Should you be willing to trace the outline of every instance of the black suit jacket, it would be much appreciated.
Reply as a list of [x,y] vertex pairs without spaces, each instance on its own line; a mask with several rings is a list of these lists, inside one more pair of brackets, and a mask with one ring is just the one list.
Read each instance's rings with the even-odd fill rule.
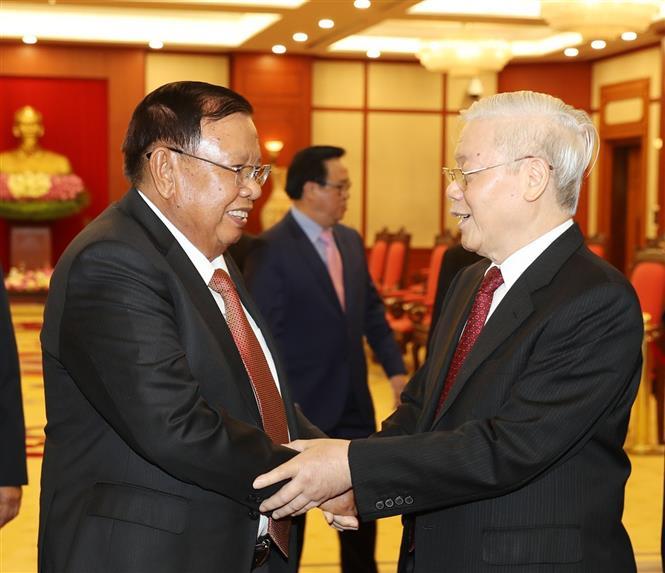
[[408,513],[402,549],[402,568],[407,560],[410,535],[415,541],[415,572],[488,573],[628,573],[636,571],[631,544],[621,522],[625,482],[630,472],[630,463],[622,448],[641,370],[642,317],[636,295],[623,275],[587,250],[576,225],[559,237],[518,279],[487,322],[457,378],[441,413],[435,417],[436,406],[454,350],[488,262],[478,263],[460,272],[445,302],[427,362],[406,388],[401,407],[383,423],[382,439],[354,440],[349,453],[353,483],[361,517],[372,518]]
[[26,457],[25,446],[25,430],[22,403],[19,362],[7,295],[4,284],[4,276],[0,267],[0,353],[1,357],[0,362],[0,486],[19,486],[27,483]]
[[[234,341],[210,291],[176,240],[133,189],[92,223],[70,244],[55,269],[46,306],[42,342],[47,420],[42,480],[39,546],[42,572],[72,573],[161,572],[241,573],[249,571],[258,527],[260,497],[251,488],[252,479],[292,456],[292,450],[273,444],[264,431],[252,388]],[[280,378],[291,438],[320,436],[293,408],[283,372]],[[271,339],[231,259],[225,259],[243,302],[272,346]],[[279,571],[295,571],[294,559],[288,564],[281,560]],[[296,527],[292,530],[291,549],[294,555]]]
[[[283,219],[261,236],[259,244],[251,253],[246,263],[245,275],[249,289],[269,324],[285,367],[294,398],[309,419],[329,435],[338,436],[341,424],[355,436],[367,436],[375,430],[374,411],[367,382],[367,371],[363,343],[364,335],[389,376],[406,372],[400,352],[385,318],[385,308],[369,276],[362,240],[356,231],[340,224],[333,226],[333,234],[343,262],[346,310],[341,307],[326,266],[309,239],[289,211]],[[349,429],[345,415],[350,408],[354,409],[353,428]]]

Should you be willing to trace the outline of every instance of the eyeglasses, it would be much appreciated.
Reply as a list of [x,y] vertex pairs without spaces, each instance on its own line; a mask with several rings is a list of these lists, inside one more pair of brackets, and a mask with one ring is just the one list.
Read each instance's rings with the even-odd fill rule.
[[350,181],[345,181],[338,183],[332,183],[327,181],[318,184],[322,187],[328,187],[337,190],[338,193],[342,193],[348,191],[352,184]]
[[[235,175],[235,184],[240,187],[246,187],[252,180],[260,186],[266,182],[271,170],[271,165],[267,164],[258,166],[248,165],[237,167],[232,167],[221,164],[208,159],[191,154],[179,149],[171,147],[165,147],[171,151],[205,162],[234,173]],[[146,153],[146,158],[149,160],[153,152]]]
[[[467,177],[473,174],[492,169],[526,159],[536,158],[536,156],[528,155],[516,159],[490,166],[464,171],[459,168],[452,168],[442,167],[442,173],[447,176],[450,182],[455,182],[461,191],[465,191],[468,184]],[[548,164],[549,170],[554,170],[553,166]]]

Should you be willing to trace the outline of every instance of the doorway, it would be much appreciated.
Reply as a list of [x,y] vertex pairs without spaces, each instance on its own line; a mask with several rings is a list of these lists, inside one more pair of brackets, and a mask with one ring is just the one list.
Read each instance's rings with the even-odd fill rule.
[[644,237],[644,199],[641,192],[642,188],[641,173],[642,150],[641,141],[636,139],[612,142],[611,149],[611,202],[609,258],[611,263],[620,270],[626,273],[630,272],[635,250],[641,246],[641,237]]

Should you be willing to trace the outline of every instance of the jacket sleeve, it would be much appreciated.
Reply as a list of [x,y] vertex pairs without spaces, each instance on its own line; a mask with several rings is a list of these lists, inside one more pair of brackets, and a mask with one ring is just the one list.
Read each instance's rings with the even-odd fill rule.
[[[363,275],[358,280],[364,281],[365,301],[364,332],[368,342],[388,377],[399,374],[403,374],[407,372],[401,352],[395,340],[394,334],[388,323],[385,315],[386,311],[385,306],[375,287],[370,275],[366,264],[363,264]],[[354,232],[358,250],[364,259],[364,248],[360,236]]]
[[353,441],[348,455],[359,514],[364,520],[400,514],[400,507],[376,509],[376,500],[401,495],[412,496],[409,513],[427,511],[502,495],[513,491],[578,453],[592,437],[598,426],[610,418],[625,420],[639,383],[641,364],[642,320],[637,300],[623,283],[605,283],[575,297],[542,321],[540,333],[532,347],[522,350],[529,359],[521,371],[505,373],[511,381],[509,395],[492,417],[472,419],[450,431],[437,431]]
[[4,284],[4,278],[0,269],[0,352],[2,356],[0,360],[0,486],[19,486],[27,483],[26,457],[25,446],[25,432],[22,402],[20,372],[15,338],[11,318],[8,299]]
[[[199,384],[190,370],[186,353],[181,342],[175,307],[165,276],[133,248],[122,243],[97,243],[83,251],[72,264],[68,277],[67,290],[60,327],[59,359],[83,394],[113,429],[131,447],[149,461],[180,480],[217,492],[253,508],[257,503],[250,484],[257,475],[282,463],[294,455],[293,451],[273,443],[260,428],[235,418],[223,408],[211,407],[201,395]],[[235,380],[221,380],[223,384],[236,384]]]

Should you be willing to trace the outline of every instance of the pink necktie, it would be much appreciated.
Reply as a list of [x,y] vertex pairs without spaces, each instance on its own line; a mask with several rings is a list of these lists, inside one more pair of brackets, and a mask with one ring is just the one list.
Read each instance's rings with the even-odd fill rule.
[[[252,384],[265,432],[277,444],[284,444],[289,442],[288,428],[284,406],[264,353],[243,309],[235,286],[229,275],[223,269],[216,269],[208,286],[221,295],[225,304],[226,320]],[[268,532],[282,553],[288,557],[288,545],[291,520],[288,518],[277,521],[269,519]]]
[[333,236],[332,229],[324,229],[320,236],[325,246],[326,258],[328,271],[342,308],[345,309],[345,297],[343,277],[343,268],[341,256],[337,247]]
[[439,398],[436,415],[438,415],[454,383],[458,373],[484,327],[491,305],[495,290],[504,282],[499,267],[492,267],[486,274],[476,294],[465,328],[457,346],[447,374],[442,392]]

